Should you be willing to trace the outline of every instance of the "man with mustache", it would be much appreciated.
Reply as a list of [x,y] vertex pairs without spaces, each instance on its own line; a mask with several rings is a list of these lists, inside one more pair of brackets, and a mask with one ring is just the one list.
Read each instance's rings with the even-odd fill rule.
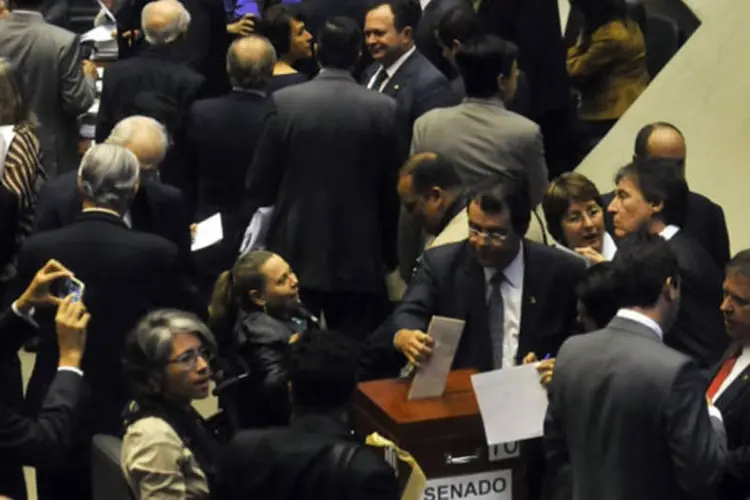
[[664,341],[667,345],[695,358],[704,369],[717,361],[726,346],[726,340],[722,330],[722,319],[719,312],[719,305],[721,301],[721,272],[705,249],[684,230],[689,188],[672,161],[646,158],[635,160],[617,172],[614,198],[607,208],[613,218],[615,237],[620,238],[643,229],[663,237],[677,255],[680,269],[682,301],[677,320],[669,331],[665,332]]

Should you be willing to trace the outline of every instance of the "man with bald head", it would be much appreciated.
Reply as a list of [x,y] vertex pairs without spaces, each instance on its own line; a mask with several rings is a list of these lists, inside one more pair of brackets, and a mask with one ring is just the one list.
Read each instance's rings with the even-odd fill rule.
[[[710,255],[720,269],[724,268],[730,257],[730,247],[727,227],[723,210],[720,206],[701,194],[691,191],[688,197],[685,232],[701,244]],[[644,126],[637,134],[635,144],[634,158],[655,158],[671,160],[681,176],[685,179],[685,169],[687,149],[684,135],[675,125],[665,122],[656,122]],[[609,232],[613,234],[613,222],[611,213],[607,213],[606,221]],[[603,202],[608,206],[614,193],[608,193],[603,196]]]
[[245,200],[244,182],[248,166],[254,156],[258,138],[262,130],[268,102],[265,89],[272,75],[276,57],[275,50],[268,40],[255,34],[238,40],[231,45],[226,56],[226,68],[233,90],[225,96],[197,101],[191,107],[187,122],[187,144],[190,150],[188,166],[197,185],[197,210],[195,220],[201,220],[218,212],[222,213],[224,236],[222,242],[195,254],[196,267],[201,277],[202,287],[211,288],[218,274],[234,261],[246,223],[241,209]]
[[[140,187],[129,210],[124,214],[123,219],[127,225],[136,230],[159,235],[175,244],[185,260],[189,258],[190,235],[189,230],[190,220],[185,200],[178,189],[159,182],[159,166],[167,153],[168,139],[164,126],[152,118],[136,115],[124,119],[117,124],[105,142],[125,147],[135,154],[140,164]],[[70,172],[47,182],[42,189],[37,210],[35,228],[36,232],[48,231],[72,224],[81,210],[81,201],[77,186],[77,172]]]

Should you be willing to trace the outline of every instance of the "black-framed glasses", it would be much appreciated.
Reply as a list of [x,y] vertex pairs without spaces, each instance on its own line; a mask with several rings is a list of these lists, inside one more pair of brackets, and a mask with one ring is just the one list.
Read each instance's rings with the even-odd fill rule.
[[493,244],[499,244],[505,241],[505,240],[510,234],[508,230],[501,229],[495,230],[483,230],[473,226],[469,226],[469,232],[471,237],[487,239],[486,240]]
[[191,371],[196,369],[198,360],[201,357],[209,366],[214,359],[214,353],[208,346],[202,346],[196,349],[188,349],[178,356],[167,361],[167,364],[178,364]]

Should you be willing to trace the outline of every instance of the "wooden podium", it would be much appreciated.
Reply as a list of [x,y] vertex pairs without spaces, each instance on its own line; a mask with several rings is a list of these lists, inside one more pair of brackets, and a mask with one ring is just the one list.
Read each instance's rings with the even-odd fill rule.
[[453,371],[449,376],[443,397],[407,402],[410,380],[391,379],[361,383],[358,388],[352,412],[352,423],[357,435],[364,437],[375,431],[413,455],[427,476],[427,486],[423,495],[423,500],[452,500],[462,498],[494,500],[527,500],[524,463],[520,458],[519,445],[515,443],[488,448],[478,407],[470,379],[473,370]]

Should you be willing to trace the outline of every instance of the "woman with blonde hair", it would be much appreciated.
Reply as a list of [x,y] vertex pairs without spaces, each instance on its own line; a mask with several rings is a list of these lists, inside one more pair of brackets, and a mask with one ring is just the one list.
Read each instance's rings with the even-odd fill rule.
[[8,60],[0,57],[0,181],[4,189],[16,196],[18,220],[12,239],[4,239],[3,247],[10,249],[9,260],[0,262],[0,282],[6,283],[15,276],[15,253],[27,236],[31,233],[38,196],[39,189],[46,178],[46,174],[41,163],[41,151],[39,139],[35,131],[36,124],[23,95],[18,75]]
[[240,398],[248,404],[236,409],[240,427],[262,427],[287,424],[290,414],[287,380],[289,345],[299,334],[303,334],[310,322],[316,322],[315,318],[306,312],[299,299],[299,284],[296,276],[286,261],[275,253],[260,250],[248,253],[240,257],[231,270],[223,272],[217,280],[209,310],[209,323],[217,338],[220,358],[230,362],[236,371],[248,371],[250,375],[245,385],[246,397]]

